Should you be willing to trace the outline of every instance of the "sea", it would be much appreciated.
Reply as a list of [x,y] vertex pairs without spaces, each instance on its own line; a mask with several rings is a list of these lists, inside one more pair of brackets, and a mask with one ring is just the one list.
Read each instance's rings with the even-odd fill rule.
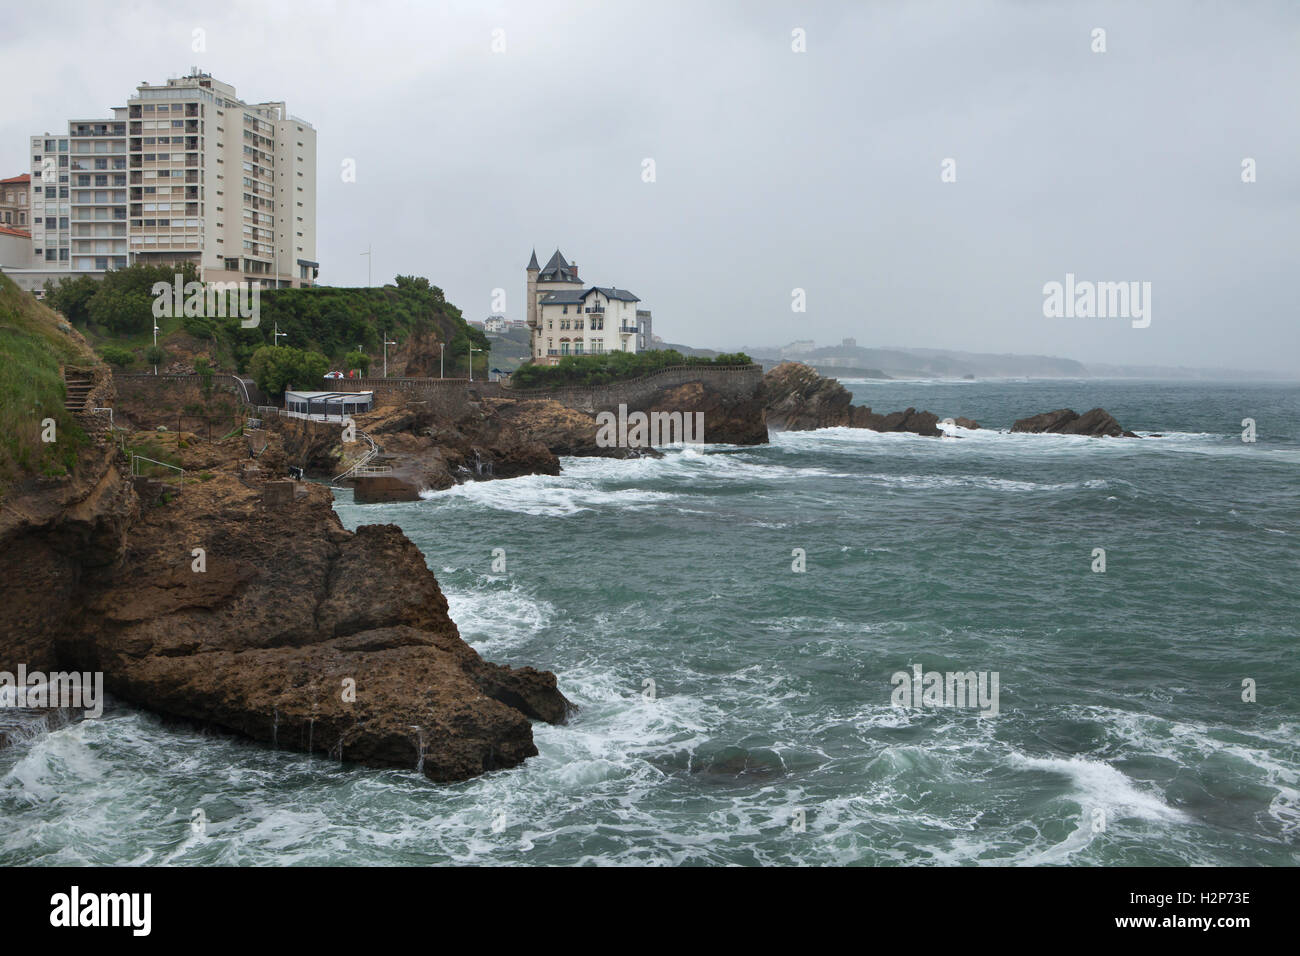
[[[359,505],[339,490],[335,506],[345,526],[395,522],[423,550],[463,637],[489,661],[550,669],[579,712],[564,726],[534,725],[538,755],[518,767],[443,786],[410,769],[367,769],[172,725],[123,704],[0,754],[0,864],[487,865],[1295,865],[1300,862],[1300,395],[1296,384],[1003,380],[845,382],[856,402],[884,412],[911,406],[980,422],[941,439],[840,428],[773,435],[769,446],[672,447],[659,460],[563,459],[563,474],[465,484],[409,504]],[[1142,440],[1009,433],[1013,420],[1050,409],[1104,407]],[[950,694],[912,695],[900,678],[933,672],[997,676],[996,707],[974,707]]]

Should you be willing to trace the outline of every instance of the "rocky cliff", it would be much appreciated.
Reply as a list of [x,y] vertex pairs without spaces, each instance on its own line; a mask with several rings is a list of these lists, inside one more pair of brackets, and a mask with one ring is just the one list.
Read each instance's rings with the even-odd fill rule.
[[[487,663],[461,639],[436,580],[418,549],[393,525],[342,528],[327,487],[280,479],[291,455],[329,461],[334,438],[304,426],[274,427],[251,441],[242,435],[208,443],[192,433],[130,432],[116,438],[90,407],[112,403],[112,377],[98,364],[79,375],[77,420],[87,434],[68,475],[22,477],[5,488],[0,510],[0,670],[102,670],[107,691],[123,701],[290,750],[316,752],[367,765],[417,768],[433,780],[450,781],[517,764],[535,753],[530,721],[561,722],[570,709],[552,673]],[[147,443],[151,457],[174,460],[186,469],[183,484],[133,479],[118,440],[129,446]],[[26,733],[26,726],[5,726],[0,744]],[[539,445],[533,451],[546,462],[554,459]],[[254,444],[263,457],[249,458]]]
[[485,662],[460,639],[436,580],[419,551],[394,525],[360,527],[355,534],[342,528],[325,487],[266,478],[233,462],[163,504],[144,511],[132,528],[124,561],[94,576],[60,646],[60,659],[70,665],[103,671],[109,692],[156,711],[204,722],[283,748],[318,752],[368,765],[418,767],[433,780],[455,780],[516,764],[535,753],[529,720],[563,721],[568,707],[551,674],[525,667],[517,670]]

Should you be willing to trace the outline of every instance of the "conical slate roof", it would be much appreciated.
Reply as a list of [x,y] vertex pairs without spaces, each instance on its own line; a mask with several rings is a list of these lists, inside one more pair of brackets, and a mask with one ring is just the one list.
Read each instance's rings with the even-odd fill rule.
[[580,281],[572,267],[565,259],[561,252],[557,249],[539,275],[539,279],[543,281],[560,282],[570,282],[579,283]]
[[528,270],[535,270],[539,269],[536,253],[534,248],[532,252],[530,260],[526,268]]

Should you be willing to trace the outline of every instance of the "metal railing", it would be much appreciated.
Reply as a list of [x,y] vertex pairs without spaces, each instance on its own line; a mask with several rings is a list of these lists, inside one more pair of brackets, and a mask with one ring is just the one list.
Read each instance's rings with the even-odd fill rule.
[[[180,474],[176,483],[179,490],[183,489],[184,479],[184,469],[178,466],[152,459],[133,453],[131,463],[131,473],[133,477],[153,477],[144,474],[144,470],[140,467],[139,462],[145,462],[166,469],[170,469]],[[165,484],[173,483],[163,479]]]
[[[358,432],[359,436],[368,444],[369,448],[359,459],[343,472],[331,479],[332,484],[360,474],[375,474],[388,473],[392,471],[391,466],[368,466],[369,462],[379,454],[379,447],[366,432]],[[384,470],[369,471],[368,467]]]

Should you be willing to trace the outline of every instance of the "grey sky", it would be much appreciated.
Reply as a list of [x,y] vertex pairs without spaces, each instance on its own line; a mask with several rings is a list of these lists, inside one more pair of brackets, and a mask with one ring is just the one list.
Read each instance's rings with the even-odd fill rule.
[[[1300,371],[1296,284],[1300,244],[1300,6],[1296,3],[674,3],[191,3],[139,1],[127,4],[24,4],[8,9],[0,49],[9,94],[0,124],[0,175],[27,171],[27,136],[120,106],[141,80],[157,82],[197,65],[235,86],[245,100],[281,99],[319,130],[318,254],[324,283],[364,284],[369,242],[377,282],[402,272],[426,275],[473,319],[489,313],[493,288],[506,289],[508,315],[522,318],[523,267],[534,244],[543,262],[558,245],[590,282],[630,288],[644,300],[665,339],[706,347],[855,336],[860,344],[1042,353],[1116,364],[1208,365]],[[1095,281],[1142,280],[1153,283],[1151,327],[1135,330],[1126,319],[1044,319],[1042,286],[1069,273]],[[1257,160],[1258,183],[1241,183],[1242,158]],[[806,289],[807,313],[791,312],[791,289]],[[1107,53],[1091,53],[1091,30],[1105,28]],[[791,30],[806,29],[807,53],[791,52]],[[957,182],[940,182],[940,163],[955,158]],[[341,182],[343,159],[356,159],[357,183]],[[191,51],[193,29],[206,29],[206,53]],[[642,159],[655,159],[657,182],[642,182]],[[491,52],[494,29],[504,30],[505,53]]]

